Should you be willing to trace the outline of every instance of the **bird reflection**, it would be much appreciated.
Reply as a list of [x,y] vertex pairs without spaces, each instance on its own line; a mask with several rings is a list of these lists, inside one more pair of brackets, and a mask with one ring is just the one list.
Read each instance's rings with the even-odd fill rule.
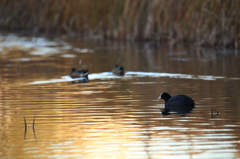
[[89,81],[88,77],[82,77],[84,78],[79,78],[76,80],[71,82],[74,84],[77,83],[85,83],[89,82]]
[[164,92],[162,93],[161,93],[158,99],[163,99],[165,102],[165,107],[163,111],[162,110],[162,115],[168,115],[172,113],[179,114],[185,114],[189,113],[194,109],[195,105],[194,101],[189,96],[183,95],[178,95],[171,97],[169,93]]

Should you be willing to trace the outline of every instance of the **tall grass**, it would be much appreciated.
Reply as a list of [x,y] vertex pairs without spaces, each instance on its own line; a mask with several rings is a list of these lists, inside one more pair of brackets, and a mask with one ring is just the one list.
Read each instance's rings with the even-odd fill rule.
[[36,33],[65,33],[72,35],[105,39],[142,40],[149,40],[164,41],[171,44],[180,43],[187,43],[199,45],[204,45],[233,46],[238,48],[240,43],[240,1],[238,0],[174,0],[20,0],[2,0],[0,3],[0,28],[9,31],[20,31],[24,30]]

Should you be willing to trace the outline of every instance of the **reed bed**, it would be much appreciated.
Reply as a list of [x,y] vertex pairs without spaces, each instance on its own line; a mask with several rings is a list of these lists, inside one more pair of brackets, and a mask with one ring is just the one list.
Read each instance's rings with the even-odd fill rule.
[[32,33],[62,33],[75,36],[96,38],[101,39],[139,40],[144,40],[162,42],[167,42],[171,44],[181,43],[201,45],[220,46],[233,47],[238,48],[240,43],[240,1],[238,0],[174,0],[20,0],[0,0],[0,29],[10,31],[28,31]]

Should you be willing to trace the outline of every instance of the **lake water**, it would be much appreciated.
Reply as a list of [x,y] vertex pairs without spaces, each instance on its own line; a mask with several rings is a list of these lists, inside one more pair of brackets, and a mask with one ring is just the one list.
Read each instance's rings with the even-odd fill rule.
[[[157,159],[161,158],[176,159],[197,159],[210,158],[233,159],[240,158],[240,51],[208,48],[181,47],[171,48],[166,47],[148,48],[145,44],[92,41],[88,40],[33,37],[20,37],[13,34],[0,36],[0,140],[0,159],[21,158],[47,158],[98,159],[115,158]],[[173,95],[184,94],[192,97],[196,104],[195,108],[191,113],[183,115],[174,114],[163,116],[160,111],[164,109],[164,100],[157,100],[161,92],[167,92]],[[82,60],[82,68],[90,70],[89,83],[73,83],[69,75],[71,68],[79,66],[79,60]],[[127,70],[124,78],[112,75],[111,70],[117,62]]]

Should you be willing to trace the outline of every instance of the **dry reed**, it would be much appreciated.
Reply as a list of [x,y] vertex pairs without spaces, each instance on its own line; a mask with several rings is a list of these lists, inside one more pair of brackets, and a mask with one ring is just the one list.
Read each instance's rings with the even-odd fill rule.
[[165,41],[171,44],[180,43],[187,43],[199,45],[224,46],[230,46],[238,48],[240,43],[240,0],[206,0],[202,1],[186,0],[101,0],[93,0],[89,1],[83,0],[20,0],[2,0],[0,3],[0,29],[10,31],[29,31],[32,33],[66,33],[70,35],[103,39],[143,40],[148,40]]

